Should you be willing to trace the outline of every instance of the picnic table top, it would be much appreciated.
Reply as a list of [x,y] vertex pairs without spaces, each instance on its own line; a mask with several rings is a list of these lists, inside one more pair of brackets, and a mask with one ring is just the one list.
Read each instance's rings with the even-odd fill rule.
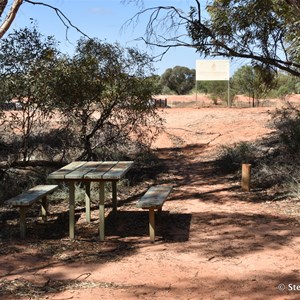
[[82,161],[75,161],[55,171],[48,175],[48,179],[61,180],[86,180],[90,181],[99,180],[118,180],[122,178],[133,165],[133,161],[88,161],[90,162]]

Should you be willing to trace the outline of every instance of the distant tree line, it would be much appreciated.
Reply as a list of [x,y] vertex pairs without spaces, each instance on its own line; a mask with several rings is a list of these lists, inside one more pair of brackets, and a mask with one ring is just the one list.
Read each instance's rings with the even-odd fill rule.
[[[259,99],[266,97],[281,98],[289,94],[300,93],[300,78],[284,72],[273,73],[272,77],[266,80],[264,72],[254,66],[248,65],[244,65],[235,71],[235,72],[230,80],[230,92],[233,102],[236,95],[245,95],[251,99],[251,106],[259,105]],[[195,83],[195,71],[196,70],[181,66],[176,66],[173,68],[169,68],[160,76],[155,76],[154,79],[157,83],[158,88],[161,94],[174,94],[181,95],[195,93],[196,84]],[[197,81],[197,87],[198,93],[203,93],[210,96],[213,102],[217,102],[217,100],[227,101],[228,93],[228,81]],[[270,76],[269,72],[267,75]]]

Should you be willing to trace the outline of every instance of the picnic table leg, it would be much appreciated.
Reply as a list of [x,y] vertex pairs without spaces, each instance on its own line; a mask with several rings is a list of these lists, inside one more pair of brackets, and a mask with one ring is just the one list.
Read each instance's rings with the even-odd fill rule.
[[70,182],[69,185],[69,236],[72,241],[75,237],[75,186],[74,182]]
[[27,207],[20,207],[19,211],[20,215],[20,235],[22,239],[24,239],[26,235],[26,213]]
[[99,190],[100,188],[99,195],[99,233],[100,241],[104,241],[105,237],[105,213],[104,209],[105,195],[105,184],[102,180],[99,184]]
[[41,208],[42,219],[44,222],[47,221],[47,208],[48,204],[47,202],[47,198],[45,195],[42,199],[42,203]]
[[149,228],[150,238],[151,242],[154,242],[155,240],[155,213],[154,208],[150,208],[149,211]]
[[90,182],[86,182],[85,185],[85,199],[86,215],[86,220],[89,224],[91,220],[91,208],[90,191]]
[[116,213],[117,211],[117,183],[116,181],[112,181],[112,197],[113,209],[113,213]]

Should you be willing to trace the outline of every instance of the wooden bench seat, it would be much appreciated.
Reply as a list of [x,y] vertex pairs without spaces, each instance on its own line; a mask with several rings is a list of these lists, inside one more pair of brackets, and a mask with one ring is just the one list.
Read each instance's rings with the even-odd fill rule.
[[150,187],[147,191],[137,203],[136,206],[139,208],[145,209],[149,209],[149,231],[151,243],[155,241],[155,214],[154,210],[157,209],[157,210],[161,210],[164,203],[172,190],[173,186],[169,186],[157,185],[159,186],[154,186]]
[[19,195],[8,200],[7,204],[13,207],[19,207],[20,217],[20,232],[21,238],[25,238],[26,232],[26,212],[29,207],[34,203],[41,199],[42,199],[41,207],[42,215],[43,220],[46,221],[47,217],[47,195],[57,189],[59,185],[38,185],[26,191]]

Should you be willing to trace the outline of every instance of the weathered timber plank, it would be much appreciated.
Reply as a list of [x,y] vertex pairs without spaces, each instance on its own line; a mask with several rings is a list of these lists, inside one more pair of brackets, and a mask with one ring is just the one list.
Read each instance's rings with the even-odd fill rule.
[[113,161],[109,162],[102,162],[96,169],[92,170],[86,174],[84,175],[84,179],[103,179],[103,175],[107,172],[119,162],[116,161]]
[[29,206],[49,193],[53,191],[58,188],[58,185],[38,185],[19,195],[15,197],[14,197],[7,201],[7,204],[14,206]]
[[91,171],[95,170],[95,169],[101,165],[101,162],[86,162],[86,163],[80,166],[73,171],[65,175],[65,179],[80,179],[84,178],[85,175]]
[[71,172],[72,172],[78,168],[86,163],[85,161],[76,161],[71,163],[56,171],[55,171],[48,175],[47,179],[54,179],[61,180],[65,179],[65,176]]
[[148,190],[137,203],[136,206],[139,208],[147,209],[152,208],[156,208],[161,207],[169,195],[172,190],[172,186],[153,186],[148,189]]
[[107,179],[118,180],[124,176],[132,166],[133,165],[133,161],[121,161],[123,162],[119,162],[103,175],[103,179]]

